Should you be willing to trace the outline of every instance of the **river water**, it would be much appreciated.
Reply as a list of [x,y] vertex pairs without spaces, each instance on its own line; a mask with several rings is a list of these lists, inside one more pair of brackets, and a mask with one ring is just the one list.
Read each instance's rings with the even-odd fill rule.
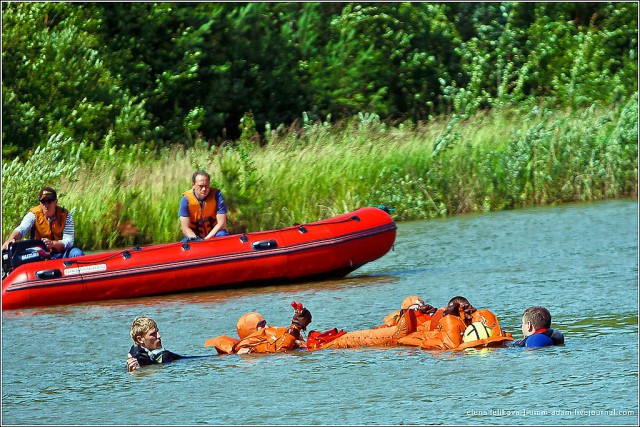
[[[638,418],[638,200],[620,200],[587,204],[567,205],[399,223],[395,250],[340,280],[244,289],[204,292],[140,299],[2,312],[2,424],[36,425],[51,424],[104,425],[228,424],[247,425],[495,424],[506,425],[636,425]],[[477,308],[488,308],[498,315],[502,327],[520,339],[520,316],[529,305],[542,305],[551,309],[554,327],[565,333],[566,346],[532,350],[509,348],[451,353],[405,348],[332,350],[269,355],[217,356],[184,360],[127,374],[123,360],[130,346],[129,325],[135,316],[146,314],[158,321],[165,348],[184,355],[208,355],[212,350],[202,347],[205,339],[222,334],[235,335],[236,318],[248,311],[260,311],[272,325],[288,326],[292,315],[291,300],[302,301],[314,315],[309,329],[324,330],[335,327],[353,330],[375,327],[409,295],[418,295],[434,306],[443,306],[452,296],[465,295]]]

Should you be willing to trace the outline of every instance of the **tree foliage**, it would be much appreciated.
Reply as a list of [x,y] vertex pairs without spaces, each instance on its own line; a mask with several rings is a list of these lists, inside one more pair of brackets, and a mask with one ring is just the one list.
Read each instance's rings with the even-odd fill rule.
[[177,143],[189,146],[198,138],[218,143],[241,136],[240,122],[246,113],[253,113],[257,132],[289,126],[304,118],[338,120],[366,112],[399,122],[428,121],[442,114],[467,115],[482,109],[526,103],[574,108],[596,103],[617,104],[637,92],[637,3],[544,3],[522,2],[482,3],[114,3],[37,3],[11,2],[2,4],[3,44],[3,131],[3,157],[27,156],[59,133],[79,143],[122,146],[145,141],[150,146]]

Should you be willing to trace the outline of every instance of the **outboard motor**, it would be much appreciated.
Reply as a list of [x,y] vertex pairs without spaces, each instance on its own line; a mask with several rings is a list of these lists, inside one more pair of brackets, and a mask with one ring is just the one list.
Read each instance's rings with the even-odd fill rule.
[[36,261],[40,261],[50,259],[51,255],[46,249],[45,244],[40,240],[21,240],[14,243],[10,244],[8,250],[2,250],[2,277],[4,278],[12,270],[22,264]]

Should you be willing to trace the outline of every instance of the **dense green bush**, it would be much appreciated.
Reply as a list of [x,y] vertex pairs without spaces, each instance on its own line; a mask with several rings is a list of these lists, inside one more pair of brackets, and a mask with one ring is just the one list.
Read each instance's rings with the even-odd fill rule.
[[40,3],[8,2],[2,3],[3,53],[3,157],[27,156],[57,133],[100,147],[108,138],[118,147],[141,142],[163,146],[179,143],[190,147],[198,138],[218,144],[241,137],[240,120],[251,111],[263,144],[271,130],[301,125],[305,111],[309,119],[342,122],[361,112],[376,114],[389,123],[432,121],[442,114],[469,115],[477,110],[512,105],[585,107],[597,102],[609,106],[637,92],[637,3],[182,3]]

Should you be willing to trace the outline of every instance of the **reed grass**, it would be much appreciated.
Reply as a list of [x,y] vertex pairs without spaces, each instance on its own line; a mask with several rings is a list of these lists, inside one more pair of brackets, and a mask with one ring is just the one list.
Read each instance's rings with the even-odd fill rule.
[[[381,204],[394,209],[393,216],[397,221],[429,218],[474,212],[519,208],[524,206],[638,196],[637,144],[638,140],[637,94],[624,105],[571,111],[562,111],[537,107],[526,111],[496,110],[475,115],[469,118],[447,117],[426,123],[389,126],[370,114],[333,126],[326,123],[305,123],[303,127],[272,131],[267,136],[268,144],[260,146],[244,135],[240,141],[215,146],[199,140],[191,147],[176,146],[158,149],[135,145],[119,149],[108,145],[100,150],[76,145],[68,150],[80,164],[75,175],[55,180],[62,195],[60,204],[72,209],[76,223],[76,239],[81,247],[90,250],[175,241],[181,238],[177,213],[181,193],[191,187],[190,178],[194,170],[202,168],[212,174],[212,185],[222,188],[229,210],[229,228],[232,233],[269,229],[313,221],[343,213],[363,206]],[[3,239],[7,236],[30,206],[5,205],[11,180],[3,165]]]

